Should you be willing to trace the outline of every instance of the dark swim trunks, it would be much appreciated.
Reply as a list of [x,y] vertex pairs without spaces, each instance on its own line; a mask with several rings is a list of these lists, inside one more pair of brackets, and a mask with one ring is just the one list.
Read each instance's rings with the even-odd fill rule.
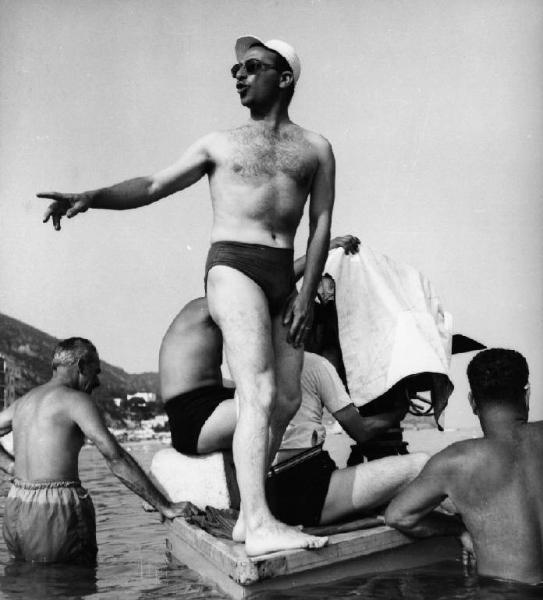
[[225,241],[213,243],[208,254],[205,270],[205,286],[207,292],[207,278],[209,270],[214,266],[223,265],[236,269],[254,281],[263,291],[267,299],[271,316],[275,316],[281,313],[289,296],[295,289],[295,279],[293,265],[293,249],[287,248],[275,248],[264,245]]
[[30,482],[14,479],[6,501],[3,528],[3,533],[7,548],[16,559],[37,563],[67,563],[89,565],[95,564],[97,551],[95,516],[94,506],[87,490],[82,487],[80,481],[52,481]]
[[[266,493],[270,508],[275,517],[287,524],[294,525],[315,526],[319,525],[324,504],[333,472],[338,468],[327,452],[317,448],[306,453],[310,456],[305,460],[296,461],[297,457],[281,463],[272,469],[266,481]],[[293,466],[282,469],[282,465],[293,462]]]
[[209,417],[221,402],[234,397],[235,389],[224,387],[220,385],[214,385],[199,388],[177,395],[165,402],[165,410],[168,416],[173,447],[178,451],[185,454],[197,454],[197,442],[203,426]]

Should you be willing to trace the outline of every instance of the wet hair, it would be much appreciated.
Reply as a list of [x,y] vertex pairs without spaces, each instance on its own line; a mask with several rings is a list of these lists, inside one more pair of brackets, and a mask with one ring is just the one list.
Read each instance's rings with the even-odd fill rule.
[[76,364],[81,360],[87,363],[98,356],[96,348],[88,339],[77,337],[73,337],[59,341],[55,348],[52,360],[52,367],[54,371],[60,366],[70,366]]
[[523,398],[529,375],[529,371],[527,362],[523,355],[513,350],[498,348],[484,350],[477,354],[470,362],[467,369],[467,375],[474,400],[478,403],[490,400],[506,402],[516,402]]

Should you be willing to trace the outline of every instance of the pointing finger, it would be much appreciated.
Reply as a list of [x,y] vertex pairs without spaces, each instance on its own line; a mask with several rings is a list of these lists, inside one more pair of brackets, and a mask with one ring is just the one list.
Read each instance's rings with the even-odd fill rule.
[[65,198],[65,194],[57,192],[40,192],[35,195],[40,198],[45,198],[55,200],[64,200]]
[[51,216],[55,214],[56,210],[56,203],[51,203],[48,207],[44,214],[43,223],[47,222]]

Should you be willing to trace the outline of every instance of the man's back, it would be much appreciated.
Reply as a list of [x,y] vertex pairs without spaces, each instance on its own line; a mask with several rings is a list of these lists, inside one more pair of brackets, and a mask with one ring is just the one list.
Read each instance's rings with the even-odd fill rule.
[[443,451],[450,463],[449,497],[455,505],[473,539],[479,574],[534,583],[543,581],[543,472],[540,467],[543,454],[543,422],[518,424],[512,429],[508,438],[491,436],[480,439],[461,442]]
[[15,475],[20,479],[28,481],[47,480],[78,480],[78,454],[84,442],[84,437],[80,429],[70,417],[70,403],[88,401],[82,393],[61,385],[49,382],[32,390],[17,401],[14,411],[13,422],[15,465]]
[[163,400],[167,401],[177,395],[202,387],[222,384],[221,368],[222,356],[222,339],[221,332],[210,317],[206,298],[198,298],[188,303],[175,318],[164,337],[160,349],[159,364],[160,389]]

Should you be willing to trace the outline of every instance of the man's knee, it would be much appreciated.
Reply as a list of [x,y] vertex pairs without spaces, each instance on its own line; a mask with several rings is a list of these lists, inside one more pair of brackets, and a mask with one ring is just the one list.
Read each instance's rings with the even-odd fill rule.
[[263,411],[268,418],[273,412],[277,397],[276,388],[273,379],[266,375],[256,375],[252,381],[237,386],[236,394],[239,400],[241,411],[246,406],[253,410],[256,409]]
[[294,389],[287,392],[278,392],[276,398],[274,409],[274,415],[279,419],[289,422],[298,410],[301,404],[301,389]]

